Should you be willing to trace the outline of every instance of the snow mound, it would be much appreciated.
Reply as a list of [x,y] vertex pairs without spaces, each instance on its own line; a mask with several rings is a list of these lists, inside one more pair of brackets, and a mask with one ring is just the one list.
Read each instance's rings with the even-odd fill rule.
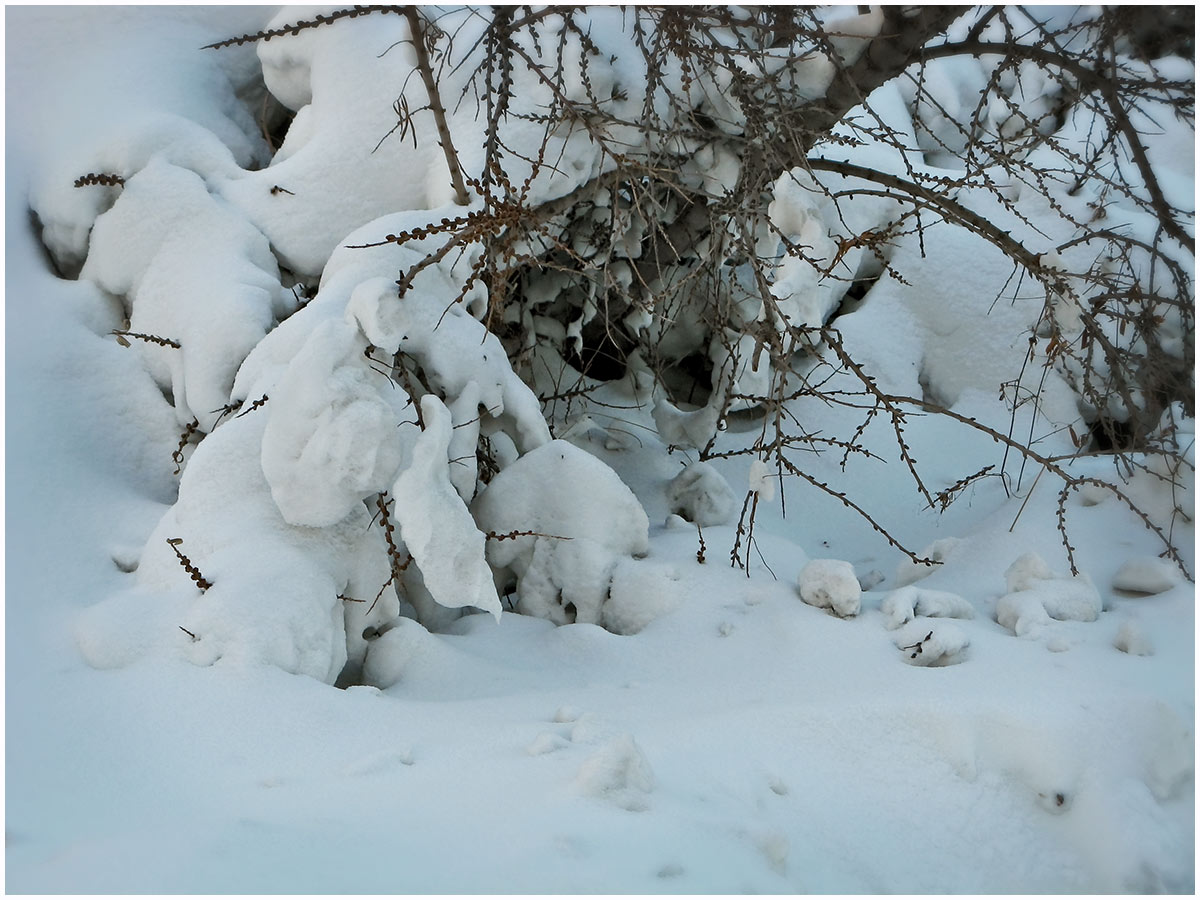
[[[149,591],[170,591],[176,616],[168,620],[156,609],[144,613],[157,630],[155,646],[174,649],[195,664],[271,665],[333,684],[348,661],[360,663],[366,650],[363,631],[398,614],[396,595],[385,590],[372,610],[367,603],[346,601],[342,597],[374,597],[388,578],[386,553],[379,530],[369,528],[370,517],[361,504],[339,523],[321,529],[292,526],[282,518],[268,491],[257,454],[264,425],[261,417],[251,415],[224,423],[198,446],[181,481],[178,502],[165,513],[148,541],[137,568],[138,582]],[[104,621],[109,615],[124,618],[130,614],[129,599],[117,596],[89,613],[88,659],[95,661],[107,656],[122,664],[121,650],[104,650]],[[183,554],[210,586],[204,589],[184,568],[176,552]],[[142,602],[158,605],[158,598],[147,595]]]
[[887,618],[887,627],[893,630],[911,621],[918,616],[968,619],[974,617],[974,608],[959,595],[953,593],[907,586],[891,592],[881,601],[881,610]]
[[1033,552],[1028,552],[1017,558],[1008,568],[1005,573],[1006,586],[1009,593],[1028,590],[1040,582],[1053,579],[1055,575],[1046,562],[1037,554]]
[[329,319],[318,326],[287,367],[283,378],[271,392],[261,454],[263,467],[273,497],[285,519],[293,524],[320,527],[342,520],[363,499],[386,488],[395,477],[402,459],[401,429],[397,429],[391,406],[379,394],[376,385],[380,379],[364,365],[365,342],[353,326]]
[[798,576],[798,589],[802,600],[809,605],[829,610],[840,617],[845,618],[857,615],[861,607],[861,588],[852,565],[846,561],[831,559],[814,559],[805,564]]
[[914,620],[894,636],[894,643],[903,653],[903,660],[910,665],[924,667],[946,666],[961,663],[970,642],[964,630],[956,624],[948,622],[931,623],[927,620]]
[[1009,593],[999,599],[996,605],[996,621],[1019,636],[1036,637],[1049,619],[1088,622],[1098,619],[1103,607],[1102,598],[1089,577],[1085,574],[1073,577],[1056,576],[1041,557],[1031,552],[1020,556],[1006,571],[1005,576]]
[[630,635],[638,633],[652,621],[677,609],[683,602],[680,574],[675,567],[641,560],[624,558],[619,560],[612,574],[609,597],[603,607],[600,625],[615,634]]
[[632,736],[625,733],[610,740],[583,763],[574,781],[576,789],[586,796],[606,800],[628,811],[646,811],[649,807],[648,796],[655,786],[655,779],[651,766]]
[[550,732],[541,732],[526,748],[526,753],[531,756],[539,756],[558,751],[570,746],[570,741],[560,735]]
[[[518,597],[517,611],[563,624],[574,622],[599,624],[615,570],[622,559],[647,554],[649,521],[637,498],[610,468],[587,452],[566,441],[556,440],[528,453],[497,474],[471,507],[479,528],[496,536],[487,543],[487,559],[496,571],[497,586],[505,586],[515,579]],[[618,607],[628,607],[628,599],[618,601]],[[613,611],[618,620],[624,614]]]
[[997,607],[1026,606],[1031,603],[1038,603],[1050,618],[1060,620],[1090,622],[1098,618],[1102,608],[1101,596],[1085,574],[1073,579],[1049,579],[1030,589],[1006,595],[997,602]]
[[711,465],[705,462],[696,462],[689,465],[668,484],[666,491],[670,511],[700,526],[727,524],[732,518],[737,505],[737,498],[725,478]]
[[1018,637],[1027,637],[1035,640],[1041,636],[1044,626],[1050,624],[1050,618],[1039,596],[1032,592],[1015,592],[1002,597],[996,602],[995,614],[997,623],[1013,632]]
[[[77,273],[89,252],[89,238],[98,218],[118,200],[138,173],[152,165],[181,167],[212,183],[240,175],[239,162],[248,163],[255,152],[247,146],[236,157],[229,147],[209,128],[182,116],[166,112],[147,112],[121,123],[119,134],[115,129],[90,147],[76,146],[61,154],[31,189],[30,204],[43,226],[42,238],[61,271]],[[76,178],[87,172],[119,174],[125,178],[125,187],[90,185],[83,189],[73,187]],[[236,102],[228,104],[231,112],[240,108]]]
[[129,178],[113,206],[96,220],[81,278],[92,281],[108,293],[125,299],[130,331],[172,342],[167,344],[137,339],[135,344],[160,388],[171,390],[180,423],[198,420],[201,431],[211,431],[229,399],[234,377],[245,358],[287,310],[276,263],[266,238],[226,203],[212,196],[200,175],[155,158],[141,171]]
[[418,621],[399,617],[391,628],[368,642],[366,652],[362,678],[366,684],[385,690],[400,682],[413,661],[429,651],[435,639]]
[[1113,641],[1113,645],[1116,649],[1128,654],[1138,656],[1149,656],[1154,654],[1153,644],[1142,628],[1132,621],[1126,621],[1120,625]]
[[[176,598],[162,597],[149,598],[134,592],[114,595],[82,611],[72,624],[72,632],[84,660],[95,669],[120,669],[150,657],[162,649],[164,636],[177,627],[170,617],[180,615],[181,605]],[[177,646],[188,639],[182,631],[175,631]]]
[[[899,564],[894,579],[896,586],[901,587],[911,584],[928,576],[936,571],[936,567],[915,562],[907,558]],[[951,537],[936,540],[928,546],[918,555],[922,558],[931,559],[937,562],[944,562],[950,558],[962,540]]]
[[[270,237],[288,268],[307,274],[318,274],[340,239],[356,228],[389,211],[441,205],[430,196],[449,179],[443,164],[438,173],[438,149],[424,140],[418,150],[397,139],[379,141],[396,124],[391,110],[399,86],[406,85],[415,109],[427,102],[412,78],[412,53],[386,52],[391,45],[409,40],[409,29],[401,16],[370,16],[257,44],[267,88],[296,114],[284,142],[269,167],[229,183],[224,190]],[[270,26],[290,24],[298,10],[282,10]],[[413,127],[432,130],[432,117],[424,112]],[[271,191],[276,184],[289,192]]]
[[1149,595],[1162,593],[1171,589],[1180,583],[1182,579],[1180,571],[1176,565],[1167,560],[1155,557],[1128,559],[1113,576],[1112,585],[1114,589]]

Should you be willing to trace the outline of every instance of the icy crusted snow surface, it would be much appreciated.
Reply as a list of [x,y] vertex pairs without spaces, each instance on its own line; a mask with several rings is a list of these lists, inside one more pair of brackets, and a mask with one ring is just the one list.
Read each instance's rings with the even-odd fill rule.
[[[705,563],[695,526],[662,529],[679,464],[638,420],[625,425],[641,437],[619,445],[578,433],[573,451],[551,442],[534,398],[496,374],[481,323],[457,306],[449,366],[421,350],[448,398],[420,439],[414,410],[360,357],[369,340],[419,342],[445,308],[433,286],[427,308],[390,306],[385,285],[413,260],[401,247],[335,251],[317,297],[250,351],[227,400],[245,400],[243,417],[227,416],[173,476],[180,423],[143,362],[153,357],[108,338],[125,312],[91,282],[55,279],[26,223],[25,192],[34,184],[68,208],[62,233],[80,241],[117,192],[62,184],[89,168],[146,171],[146,132],[121,116],[157,108],[165,154],[152,163],[182,190],[184,168],[209,184],[210,209],[229,211],[212,179],[221,146],[247,165],[257,128],[234,94],[242,64],[238,48],[190,56],[200,44],[264,26],[274,9],[8,9],[10,114],[6,216],[8,239],[7,888],[8,892],[926,893],[1194,891],[1194,586],[1182,581],[1133,597],[1169,578],[1144,564],[1158,549],[1116,503],[1070,501],[1079,559],[1102,603],[1094,620],[1048,620],[1039,641],[1018,639],[995,619],[1004,595],[1072,585],[1053,524],[1054,492],[1038,489],[1010,500],[986,485],[939,523],[906,501],[908,487],[852,468],[850,476],[881,497],[915,547],[954,539],[909,593],[898,576],[860,593],[858,615],[844,621],[801,601],[796,578],[809,556],[842,560],[855,578],[896,570],[902,559],[831,500],[787,486],[788,519],[763,500],[747,574],[728,565],[732,525],[704,525]],[[571,487],[576,505],[614,508],[621,529],[586,531],[588,568],[568,565],[554,540],[537,556],[518,540],[487,541],[488,551],[521,552],[545,578],[586,573],[577,596],[601,597],[600,624],[561,625],[521,615],[468,614],[436,633],[405,617],[393,592],[367,610],[389,573],[382,533],[356,493],[389,487],[415,456],[450,455],[474,418],[512,450],[562,453],[560,483],[508,464],[514,501],[550,511],[538,529],[555,535],[554,504],[534,504],[527,491]],[[856,351],[882,366],[889,384],[920,384],[911,348],[930,348],[929,383],[986,412],[992,391],[970,392],[1006,366],[1006,349],[973,342],[993,285],[933,241],[928,261],[895,260],[920,275],[918,299],[882,292],[841,320]],[[263,471],[267,429],[297,427],[311,456],[275,477],[323,526],[288,522]],[[912,427],[915,451],[938,472],[992,456],[929,419]],[[398,423],[390,457],[372,461],[352,437],[371,428],[372,390]],[[230,230],[210,278],[252,271],[254,231]],[[311,384],[292,365],[322,328],[340,334]],[[411,486],[410,504],[451,508],[460,485],[439,479]],[[302,489],[308,465],[348,476],[328,497]],[[344,243],[364,243],[415,223],[410,215],[366,225]],[[270,219],[301,259],[308,217]],[[367,686],[328,687],[345,657],[359,660]],[[711,467],[739,491],[750,482],[744,460],[715,460]],[[213,586],[201,594],[166,541],[172,537]],[[293,198],[268,193],[282,162],[257,175],[257,206]],[[1009,586],[1005,568],[1031,550],[1043,558]],[[279,39],[268,46],[278,58],[310,52]],[[58,167],[48,151],[64,147],[76,160]],[[294,139],[326,133],[312,117]]]

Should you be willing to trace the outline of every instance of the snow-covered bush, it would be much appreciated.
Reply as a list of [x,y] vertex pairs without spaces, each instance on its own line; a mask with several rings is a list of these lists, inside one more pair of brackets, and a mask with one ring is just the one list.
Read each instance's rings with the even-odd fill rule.
[[[1162,147],[1148,147],[1135,126],[1171,111],[1190,122],[1189,62],[1107,39],[1130,33],[1130,21],[1098,8],[1075,18],[937,8],[828,9],[420,9],[282,10],[266,30],[213,45],[256,44],[265,88],[292,115],[268,166],[258,137],[226,141],[226,123],[132,127],[123,142],[75,154],[77,186],[41,185],[32,198],[51,255],[114,298],[126,320],[117,337],[136,346],[180,421],[180,495],[142,555],[142,577],[164,584],[201,571],[213,586],[186,626],[193,658],[255,658],[331,681],[368,661],[363,630],[385,635],[400,615],[437,630],[466,610],[521,613],[633,632],[668,607],[670,572],[636,568],[648,548],[648,518],[633,494],[603,461],[553,434],[569,421],[629,421],[657,447],[699,455],[665,490],[670,509],[705,527],[733,520],[738,498],[706,460],[744,456],[753,462],[732,559],[752,544],[755,515],[785,481],[850,507],[908,558],[901,586],[950,554],[950,539],[911,554],[902,525],[882,520],[855,488],[863,468],[889,456],[927,508],[941,509],[994,478],[1019,489],[1029,466],[1058,480],[1058,523],[1073,572],[1065,509],[1072,490],[1106,491],[1163,540],[1165,553],[1184,569],[1194,469],[1191,199],[1156,157],[1179,150],[1181,126]],[[1044,616],[1083,618],[1096,592],[1030,571],[999,605],[1011,628]],[[998,299],[968,297],[950,307],[911,285],[940,247],[995,271]],[[906,427],[921,412],[1002,448],[935,474],[920,467]],[[861,589],[850,564],[816,559],[800,577],[801,597],[845,617],[858,612]],[[962,611],[933,591],[892,596],[892,620]],[[1147,484],[1132,488],[1075,462],[1081,448],[1114,453]],[[264,617],[249,616],[240,598],[267,591]],[[840,456],[840,468],[820,468],[813,453]],[[864,329],[873,315],[896,327]],[[986,362],[969,341],[987,341]]]

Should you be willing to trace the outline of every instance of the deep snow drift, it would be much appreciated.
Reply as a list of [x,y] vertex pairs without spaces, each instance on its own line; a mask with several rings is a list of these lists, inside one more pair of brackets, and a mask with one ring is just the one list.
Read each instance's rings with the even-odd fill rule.
[[[9,8],[7,24],[6,326],[7,392],[7,890],[14,892],[1190,892],[1194,890],[1194,586],[1157,558],[1155,538],[1112,497],[1075,495],[1068,512],[1081,575],[1069,575],[1055,522],[1055,491],[1027,477],[1012,498],[986,480],[939,518],[889,466],[811,459],[812,472],[869,496],[901,537],[944,565],[916,568],[836,500],[736,458],[700,464],[682,446],[698,420],[664,403],[555,423],[558,438],[479,320],[479,296],[442,315],[454,268],[428,270],[421,297],[399,314],[384,302],[398,271],[428,251],[417,245],[348,249],[444,216],[452,196],[432,137],[406,158],[394,143],[368,153],[395,122],[389,99],[356,86],[404,80],[387,28],[339,23],[256,48],[199,51],[201,45],[265,26],[275,9]],[[1023,357],[1028,308],[990,304],[1008,268],[974,238],[944,228],[920,260],[914,243],[897,251],[910,285],[883,280],[839,325],[851,350],[895,390],[921,396],[922,381],[959,411],[991,422],[1008,415],[994,389]],[[934,416],[910,421],[912,453],[947,483],[996,459],[994,444]],[[375,378],[362,346],[405,346],[437,384],[417,411]],[[773,214],[788,233],[820,242],[823,211],[783,181]],[[262,69],[269,89],[298,115],[274,159],[255,124]],[[798,319],[822,316],[833,301],[789,264],[772,287]],[[747,572],[729,565],[740,501],[752,489],[760,499]],[[484,434],[506,465],[473,501],[473,453]],[[282,286],[280,267],[321,278],[311,303]],[[566,140],[567,178],[587,181],[598,162]],[[177,337],[182,348],[113,339],[131,303],[128,331]],[[395,537],[384,535],[362,497],[386,491]],[[413,563],[389,590],[389,540],[400,540]],[[1046,415],[1075,416],[1066,385],[1050,385]],[[72,186],[86,172],[122,172],[125,188]],[[209,436],[181,452],[179,435],[191,421]],[[194,560],[210,588],[200,592],[179,558]],[[1191,172],[1173,172],[1172,189],[1192,190]],[[1158,484],[1133,485],[1148,505]]]

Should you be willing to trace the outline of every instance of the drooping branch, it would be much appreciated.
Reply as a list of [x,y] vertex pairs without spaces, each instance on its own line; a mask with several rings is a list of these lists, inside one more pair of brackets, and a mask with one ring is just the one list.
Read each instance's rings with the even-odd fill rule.
[[899,75],[910,65],[927,55],[925,47],[933,38],[942,33],[958,18],[971,8],[964,6],[928,6],[912,7],[888,6],[883,9],[884,20],[878,35],[870,40],[857,60],[849,66],[839,66],[824,96],[800,108],[799,112],[807,139],[804,144],[789,149],[797,165],[816,142],[831,131],[851,109],[864,102],[872,91]]
[[1036,272],[1041,268],[1038,255],[1030,251],[1008,233],[947,195],[915,182],[871,168],[841,161],[814,158],[806,160],[805,164],[810,170],[825,171],[857,178],[886,187],[896,192],[895,197],[926,205],[948,221],[958,224],[984,237],[1029,271]]
[[1149,195],[1150,205],[1166,233],[1194,255],[1196,239],[1185,231],[1165,197],[1148,157],[1142,137],[1132,122],[1122,99],[1118,81],[1112,75],[1096,71],[1073,57],[1041,46],[969,40],[944,44],[927,49],[924,54],[926,59],[968,55],[972,56],[995,55],[1029,60],[1043,67],[1055,68],[1074,77],[1082,87],[1097,92],[1107,106],[1114,128],[1122,136]]
[[318,14],[311,20],[299,20],[289,25],[279,28],[260,31],[253,34],[247,34],[206,45],[200,49],[219,49],[270,40],[275,37],[294,36],[303,30],[324,26],[345,18],[354,18],[375,13],[396,13],[401,11],[401,7],[381,5],[357,5],[350,8],[339,9],[327,14]]

